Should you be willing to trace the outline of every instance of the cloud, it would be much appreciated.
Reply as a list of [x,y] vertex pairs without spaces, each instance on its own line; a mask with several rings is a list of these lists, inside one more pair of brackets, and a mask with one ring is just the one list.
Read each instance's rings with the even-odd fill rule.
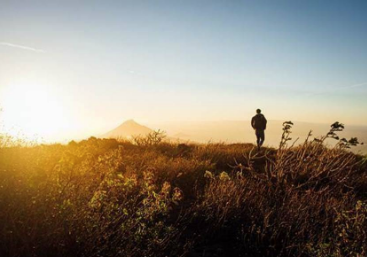
[[365,82],[363,83],[355,84],[347,86],[334,88],[335,89],[326,90],[322,92],[314,93],[309,93],[308,96],[313,96],[326,94],[341,90],[355,88],[360,87],[367,86],[367,82]]
[[354,88],[358,87],[365,86],[367,85],[367,82],[364,83],[356,84],[344,87],[338,89]]
[[30,51],[42,53],[45,53],[45,51],[41,49],[38,49],[26,46],[14,44],[6,42],[0,42],[0,45],[16,48],[17,48]]

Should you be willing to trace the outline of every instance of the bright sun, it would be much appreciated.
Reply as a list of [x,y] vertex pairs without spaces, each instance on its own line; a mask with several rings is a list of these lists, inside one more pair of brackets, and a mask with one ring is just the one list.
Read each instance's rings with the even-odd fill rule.
[[68,125],[64,109],[60,99],[55,92],[52,92],[49,87],[29,84],[18,84],[1,89],[1,101],[2,113],[0,118],[4,123],[5,128],[10,135],[18,136],[21,134],[28,138],[40,137],[49,140],[55,140],[58,136]]

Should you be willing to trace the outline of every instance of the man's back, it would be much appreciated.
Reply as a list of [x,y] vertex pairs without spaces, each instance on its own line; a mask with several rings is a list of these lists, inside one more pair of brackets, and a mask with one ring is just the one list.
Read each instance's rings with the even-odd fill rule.
[[267,121],[263,114],[259,113],[252,118],[251,124],[252,126],[255,130],[264,130],[266,129]]

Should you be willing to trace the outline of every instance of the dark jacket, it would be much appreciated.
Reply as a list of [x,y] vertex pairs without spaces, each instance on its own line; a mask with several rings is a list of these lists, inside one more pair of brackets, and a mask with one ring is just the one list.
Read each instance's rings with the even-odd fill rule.
[[263,114],[258,114],[256,115],[252,118],[251,123],[252,127],[256,130],[264,130],[266,129],[267,121]]

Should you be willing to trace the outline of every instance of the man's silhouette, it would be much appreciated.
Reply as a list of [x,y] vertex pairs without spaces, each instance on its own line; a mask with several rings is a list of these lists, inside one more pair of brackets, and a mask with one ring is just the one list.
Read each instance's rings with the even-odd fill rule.
[[252,127],[254,128],[257,139],[257,146],[259,151],[260,149],[261,145],[262,146],[265,139],[265,135],[264,132],[266,128],[267,122],[267,121],[264,115],[262,114],[260,109],[257,109],[256,112],[257,114],[252,118],[251,123]]

